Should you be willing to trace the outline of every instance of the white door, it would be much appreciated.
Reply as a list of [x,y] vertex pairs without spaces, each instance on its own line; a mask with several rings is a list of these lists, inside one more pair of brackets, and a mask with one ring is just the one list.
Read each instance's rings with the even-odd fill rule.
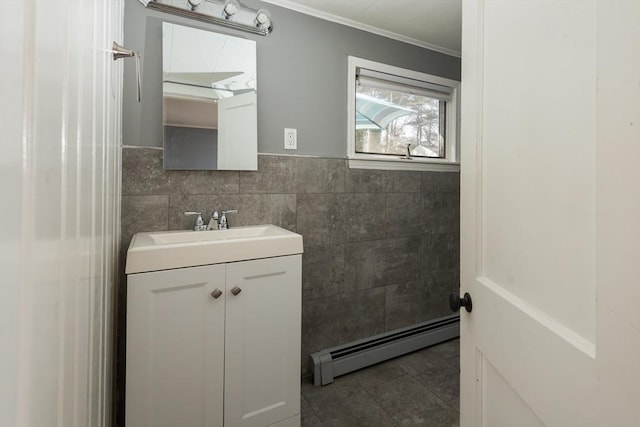
[[299,374],[301,335],[301,255],[295,255],[227,264],[227,302],[225,348],[225,426],[244,427],[264,427],[297,415],[300,410],[300,378]]
[[257,157],[253,155],[253,162],[247,161],[247,153],[257,153],[257,99],[256,92],[254,91],[219,99],[218,104],[218,169],[225,170],[257,170]]
[[511,426],[640,426],[640,314],[635,306],[640,293],[640,142],[640,1],[464,0],[463,5],[461,223],[461,293],[470,292],[473,302],[472,313],[461,310],[461,426]]
[[92,427],[110,425],[113,297],[117,276],[117,245],[119,233],[120,171],[120,132],[122,97],[122,62],[114,63],[110,51],[112,41],[122,42],[123,0],[80,1],[76,0],[1,0],[0,5],[0,147],[0,396],[0,426],[24,427],[37,426]]
[[140,427],[204,426],[223,427],[224,340],[225,332],[225,264],[219,264],[129,275],[127,279],[127,336],[126,425]]

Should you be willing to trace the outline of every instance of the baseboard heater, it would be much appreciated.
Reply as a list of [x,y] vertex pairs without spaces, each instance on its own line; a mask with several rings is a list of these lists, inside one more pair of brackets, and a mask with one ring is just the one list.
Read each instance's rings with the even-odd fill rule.
[[314,353],[310,355],[314,382],[315,386],[325,385],[333,382],[334,378],[429,346],[458,337],[459,337],[459,314],[444,317],[388,332]]

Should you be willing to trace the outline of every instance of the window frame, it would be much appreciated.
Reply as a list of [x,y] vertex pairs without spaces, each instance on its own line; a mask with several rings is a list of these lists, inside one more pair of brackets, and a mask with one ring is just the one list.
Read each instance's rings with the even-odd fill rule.
[[[348,148],[347,157],[350,168],[370,169],[405,170],[447,171],[459,171],[459,153],[460,149],[459,138],[459,92],[460,82],[454,80],[406,69],[348,55],[347,114],[347,142]],[[415,157],[411,160],[384,154],[357,153],[355,149],[355,110],[356,88],[356,75],[358,67],[365,69],[447,87],[451,89],[451,100],[446,103],[445,133],[446,137],[444,158],[437,158]]]

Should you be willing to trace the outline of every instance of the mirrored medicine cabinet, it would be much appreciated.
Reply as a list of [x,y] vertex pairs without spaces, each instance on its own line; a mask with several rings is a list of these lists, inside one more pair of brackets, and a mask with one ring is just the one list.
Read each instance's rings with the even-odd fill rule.
[[176,170],[257,170],[257,96],[256,73],[256,45],[254,41],[165,22],[162,28],[163,76],[163,108],[164,168]]

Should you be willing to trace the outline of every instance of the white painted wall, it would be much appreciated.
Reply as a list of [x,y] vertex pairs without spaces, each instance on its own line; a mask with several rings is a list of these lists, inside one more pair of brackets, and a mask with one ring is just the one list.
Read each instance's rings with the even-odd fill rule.
[[2,140],[0,163],[0,266],[0,426],[103,426],[109,424],[112,316],[112,295],[117,276],[116,254],[119,231],[120,161],[122,64],[113,62],[107,50],[113,40],[122,41],[123,2],[119,0],[98,0],[92,1],[2,0],[0,4],[0,94],[0,125]]

